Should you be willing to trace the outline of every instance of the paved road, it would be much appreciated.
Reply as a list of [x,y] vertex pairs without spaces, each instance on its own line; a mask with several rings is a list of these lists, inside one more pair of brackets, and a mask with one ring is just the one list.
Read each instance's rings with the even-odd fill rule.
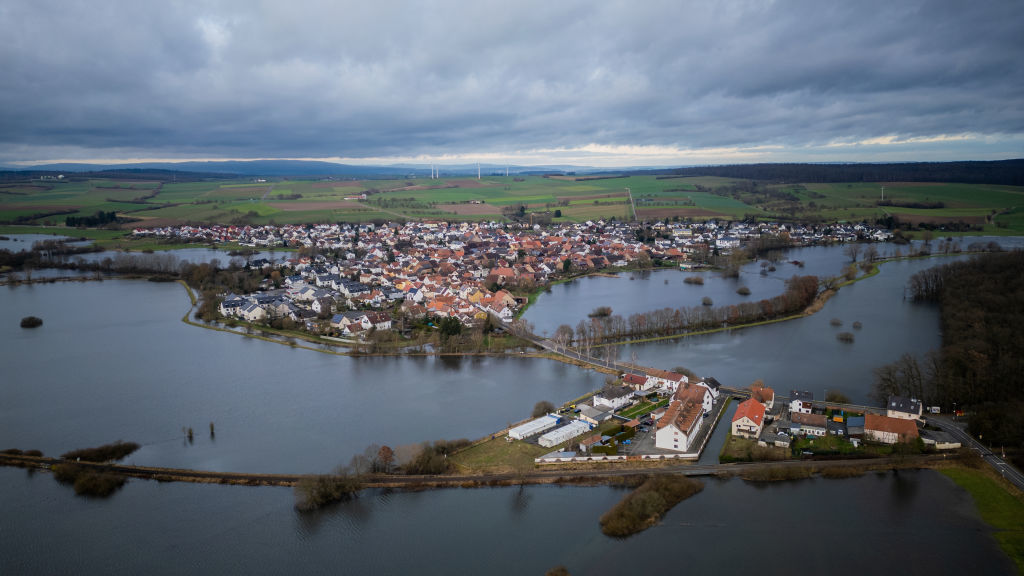
[[927,419],[928,423],[935,426],[952,435],[964,446],[978,451],[982,458],[1004,477],[1019,489],[1024,491],[1024,474],[1003,459],[998,454],[991,452],[989,448],[968,434],[959,423],[942,416],[932,416]]

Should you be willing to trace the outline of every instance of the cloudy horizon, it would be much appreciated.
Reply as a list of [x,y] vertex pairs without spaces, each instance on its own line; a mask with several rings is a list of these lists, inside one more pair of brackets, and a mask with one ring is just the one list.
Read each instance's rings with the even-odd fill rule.
[[1024,157],[1024,72],[1018,64],[1023,53],[1018,2],[732,2],[559,3],[434,1],[409,7],[406,3],[268,2],[79,3],[16,0],[0,5],[0,60],[6,75],[0,93],[0,163],[30,165],[45,163],[278,159],[311,159],[353,164],[569,164],[601,167],[776,162],[856,162],[990,160]]

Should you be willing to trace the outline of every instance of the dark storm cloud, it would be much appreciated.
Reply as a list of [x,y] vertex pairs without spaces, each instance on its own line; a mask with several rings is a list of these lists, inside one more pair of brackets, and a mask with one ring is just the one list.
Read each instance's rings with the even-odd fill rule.
[[443,2],[411,3],[263,2],[48,2],[15,0],[0,5],[0,66],[0,160],[24,160],[64,153],[115,156],[349,157],[488,152],[580,147],[592,143],[610,146],[660,146],[684,149],[773,146],[791,149],[891,137],[903,140],[967,134],[1019,142],[1024,131],[1024,79],[1018,2],[731,2],[725,3]]

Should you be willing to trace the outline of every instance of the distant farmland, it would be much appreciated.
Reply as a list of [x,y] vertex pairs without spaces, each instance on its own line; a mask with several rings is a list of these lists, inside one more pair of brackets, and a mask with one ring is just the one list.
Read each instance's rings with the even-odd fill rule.
[[251,181],[162,182],[153,180],[69,179],[62,181],[30,179],[0,184],[0,222],[7,224],[39,224],[62,225],[67,217],[89,217],[98,211],[118,213],[124,227],[195,223],[244,224],[248,225],[415,220],[507,220],[503,214],[532,213],[570,222],[614,218],[621,220],[633,217],[625,188],[630,188],[639,220],[692,219],[749,219],[827,222],[842,221],[883,221],[906,227],[936,227],[944,232],[969,231],[996,234],[1024,234],[1024,187],[977,184],[937,183],[886,183],[884,200],[880,183],[775,184],[734,178],[706,177],[661,178],[645,175],[604,177],[506,177],[336,181],[286,180],[259,183]]

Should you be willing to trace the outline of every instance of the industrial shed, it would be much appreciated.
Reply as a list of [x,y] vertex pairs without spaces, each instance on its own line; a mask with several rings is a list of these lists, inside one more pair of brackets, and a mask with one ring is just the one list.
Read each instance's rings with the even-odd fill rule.
[[567,425],[549,432],[545,434],[538,439],[538,445],[545,447],[553,447],[582,434],[590,430],[593,427],[588,423],[581,420],[575,420]]
[[521,440],[550,429],[556,426],[560,420],[557,416],[548,413],[548,415],[535,419],[515,427],[509,430],[508,436],[517,440]]

